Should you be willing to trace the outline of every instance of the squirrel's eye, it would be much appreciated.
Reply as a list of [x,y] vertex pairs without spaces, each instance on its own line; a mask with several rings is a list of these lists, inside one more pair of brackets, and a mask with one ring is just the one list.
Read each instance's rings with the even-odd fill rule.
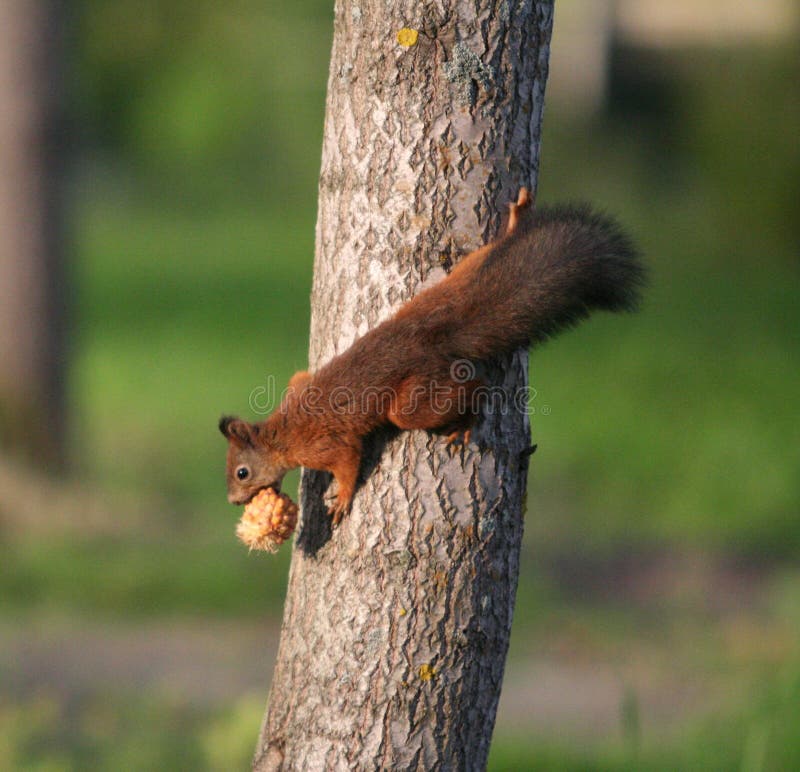
[[249,476],[250,473],[248,467],[242,466],[236,470],[236,474],[237,478],[241,481],[246,480]]

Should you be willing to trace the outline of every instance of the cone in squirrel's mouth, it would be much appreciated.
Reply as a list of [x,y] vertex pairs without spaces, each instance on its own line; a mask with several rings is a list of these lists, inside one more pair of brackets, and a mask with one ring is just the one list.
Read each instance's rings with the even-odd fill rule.
[[273,552],[290,537],[296,527],[298,512],[298,508],[291,498],[272,487],[266,487],[258,491],[246,505],[236,529],[237,537],[251,549]]
[[281,487],[281,483],[277,482],[260,488],[251,495],[250,497],[243,501],[242,500],[235,502],[237,505],[248,506],[254,499],[265,491],[270,490],[274,491],[276,494],[280,494]]

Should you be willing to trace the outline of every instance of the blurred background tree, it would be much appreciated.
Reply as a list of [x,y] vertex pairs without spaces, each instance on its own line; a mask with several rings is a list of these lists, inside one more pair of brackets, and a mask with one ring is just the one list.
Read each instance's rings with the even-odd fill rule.
[[[794,402],[798,373],[800,190],[798,4],[788,0],[618,1],[558,0],[540,171],[540,200],[589,199],[622,217],[649,256],[653,277],[644,311],[634,318],[598,318],[532,357],[534,458],[515,628],[491,765],[497,769],[791,769],[800,766],[796,708],[800,693],[800,445]],[[288,558],[248,557],[231,535],[237,512],[224,503],[223,442],[214,429],[220,412],[249,413],[252,390],[278,386],[306,363],[316,190],[332,18],[331,2],[299,0],[293,3],[82,0],[71,5],[65,64],[68,102],[78,140],[67,180],[73,306],[67,388],[73,477],[63,483],[0,455],[0,766],[67,768],[86,766],[225,769],[248,764],[272,661],[251,659],[278,626]]]
[[63,461],[65,393],[63,232],[62,223],[62,162],[66,149],[62,116],[63,99],[61,31],[64,19],[60,2],[7,0],[0,5],[0,363],[0,436],[6,449],[12,446],[45,466],[57,466]]

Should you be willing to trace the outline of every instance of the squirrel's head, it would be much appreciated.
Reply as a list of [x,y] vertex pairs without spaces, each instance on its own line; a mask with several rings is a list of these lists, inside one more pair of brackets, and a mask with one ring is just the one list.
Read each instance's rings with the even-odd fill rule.
[[262,489],[268,487],[280,491],[281,482],[288,469],[284,464],[280,455],[270,442],[263,424],[253,424],[234,417],[224,416],[219,420],[219,429],[228,440],[227,465],[226,469],[228,496],[229,503],[240,505],[248,503],[252,497]]

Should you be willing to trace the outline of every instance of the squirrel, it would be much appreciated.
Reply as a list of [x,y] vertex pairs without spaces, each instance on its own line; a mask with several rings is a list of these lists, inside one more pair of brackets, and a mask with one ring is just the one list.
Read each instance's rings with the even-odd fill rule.
[[227,465],[228,501],[245,505],[266,486],[278,490],[286,471],[299,466],[331,472],[339,487],[329,512],[335,526],[349,510],[355,492],[365,436],[380,426],[441,431],[452,442],[463,433],[466,442],[480,409],[473,398],[483,384],[468,367],[466,380],[456,373],[458,364],[484,361],[522,346],[537,344],[588,316],[591,310],[634,311],[645,274],[636,248],[612,218],[593,212],[587,205],[532,208],[529,192],[523,187],[512,204],[502,236],[465,256],[444,279],[407,301],[394,315],[356,340],[349,348],[313,373],[302,371],[293,376],[280,406],[264,422],[252,423],[226,415],[219,420],[219,429],[228,440]]

